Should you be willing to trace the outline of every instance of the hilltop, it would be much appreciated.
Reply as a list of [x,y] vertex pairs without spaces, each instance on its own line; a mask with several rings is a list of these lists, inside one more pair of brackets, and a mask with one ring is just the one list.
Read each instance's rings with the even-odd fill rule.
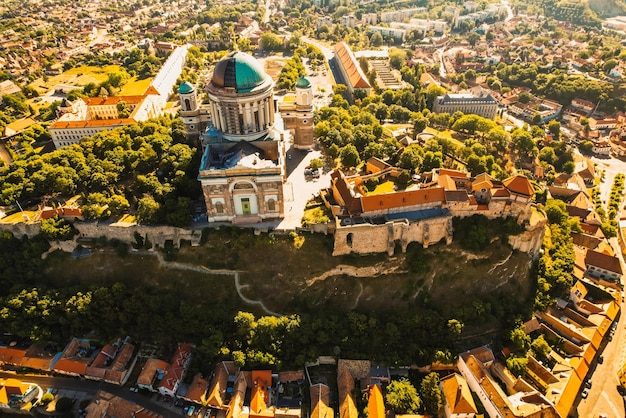
[[587,0],[590,9],[594,12],[601,18],[608,18],[626,14],[626,3],[622,0]]

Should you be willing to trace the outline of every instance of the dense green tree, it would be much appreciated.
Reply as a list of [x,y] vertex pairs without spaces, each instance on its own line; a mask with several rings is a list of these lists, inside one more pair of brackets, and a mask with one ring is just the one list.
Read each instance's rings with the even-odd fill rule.
[[433,416],[437,415],[443,404],[442,394],[439,385],[439,377],[437,373],[431,371],[422,381],[420,388],[420,392],[424,410],[428,414]]
[[385,402],[390,409],[397,414],[416,414],[419,412],[421,405],[421,401],[415,387],[406,379],[399,380],[393,380],[386,388]]

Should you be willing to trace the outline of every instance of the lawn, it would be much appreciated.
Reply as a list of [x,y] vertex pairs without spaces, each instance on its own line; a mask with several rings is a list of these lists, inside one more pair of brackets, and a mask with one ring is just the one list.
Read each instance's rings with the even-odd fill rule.
[[369,195],[378,195],[383,194],[390,193],[395,191],[395,184],[394,182],[389,180],[385,182],[378,185],[377,186],[373,191],[366,193]]
[[450,130],[446,130],[440,131],[431,127],[427,127],[424,131],[424,132],[428,133],[445,138],[451,141],[454,145],[462,147],[464,146],[463,142],[459,141],[460,140],[453,138],[452,134],[456,132]]
[[72,85],[80,88],[92,82],[97,84],[107,80],[107,74],[114,71],[119,70],[120,66],[116,65],[109,65],[104,67],[90,66],[82,66],[70,69],[59,75],[49,77],[48,81],[46,82],[41,78],[34,81],[30,86],[35,88],[40,94],[47,92],[58,84]]
[[152,82],[152,78],[150,78],[139,80],[133,78],[127,82],[122,88],[118,94],[120,96],[139,96],[144,94]]
[[1,219],[0,223],[8,224],[21,223],[25,221],[27,215],[29,221],[31,221],[36,217],[37,212],[33,211],[24,211],[22,212],[17,212],[13,214],[7,216]]

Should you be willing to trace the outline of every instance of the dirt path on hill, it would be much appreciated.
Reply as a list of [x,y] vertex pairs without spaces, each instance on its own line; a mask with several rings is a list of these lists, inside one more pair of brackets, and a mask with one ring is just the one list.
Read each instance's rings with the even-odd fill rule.
[[274,316],[282,316],[282,315],[269,309],[260,301],[251,299],[247,297],[242,293],[242,290],[250,285],[242,285],[240,282],[240,274],[242,271],[235,270],[217,269],[213,270],[203,266],[192,265],[176,262],[172,262],[164,260],[163,256],[160,252],[152,251],[142,251],[140,252],[132,252],[131,254],[156,256],[161,266],[179,270],[193,271],[206,274],[221,275],[229,276],[233,277],[237,293],[241,300],[247,304],[259,306],[266,314]]
[[341,275],[346,275],[359,278],[375,277],[392,273],[401,273],[405,270],[400,270],[401,265],[389,267],[389,263],[382,263],[374,266],[362,267],[356,267],[348,265],[340,265],[320,275],[307,280],[306,282],[307,288],[319,281],[323,281],[329,277]]

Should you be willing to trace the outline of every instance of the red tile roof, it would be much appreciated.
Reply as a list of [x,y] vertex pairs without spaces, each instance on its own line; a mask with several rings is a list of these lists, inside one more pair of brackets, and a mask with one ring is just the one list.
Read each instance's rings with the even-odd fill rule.
[[89,106],[96,106],[115,105],[123,101],[130,105],[137,105],[145,99],[145,95],[140,96],[112,96],[104,97],[84,98],[81,99]]
[[135,119],[129,118],[124,119],[111,119],[89,120],[67,121],[58,121],[52,124],[48,129],[66,129],[77,128],[100,127],[111,127],[127,125],[136,123]]
[[381,389],[379,385],[371,385],[369,389],[368,410],[368,418],[385,418],[385,408]]
[[364,73],[349,47],[344,41],[335,44],[335,53],[337,57],[349,78],[348,82],[352,85],[353,88],[361,88],[370,89],[371,87]]
[[187,368],[191,359],[192,349],[191,345],[184,343],[179,345],[172,359],[169,369],[162,380],[159,387],[174,391],[177,387],[179,383],[183,378]]
[[361,204],[364,212],[367,212],[420,205],[445,202],[445,190],[441,187],[434,187],[432,188],[422,189],[368,196],[361,197]]
[[590,265],[622,275],[622,270],[620,262],[617,257],[611,256],[592,250],[588,250],[585,257],[585,263],[588,267]]
[[530,182],[526,177],[521,175],[517,175],[509,178],[503,181],[503,183],[507,189],[512,192],[523,195],[527,196],[531,196],[534,194],[534,190]]

